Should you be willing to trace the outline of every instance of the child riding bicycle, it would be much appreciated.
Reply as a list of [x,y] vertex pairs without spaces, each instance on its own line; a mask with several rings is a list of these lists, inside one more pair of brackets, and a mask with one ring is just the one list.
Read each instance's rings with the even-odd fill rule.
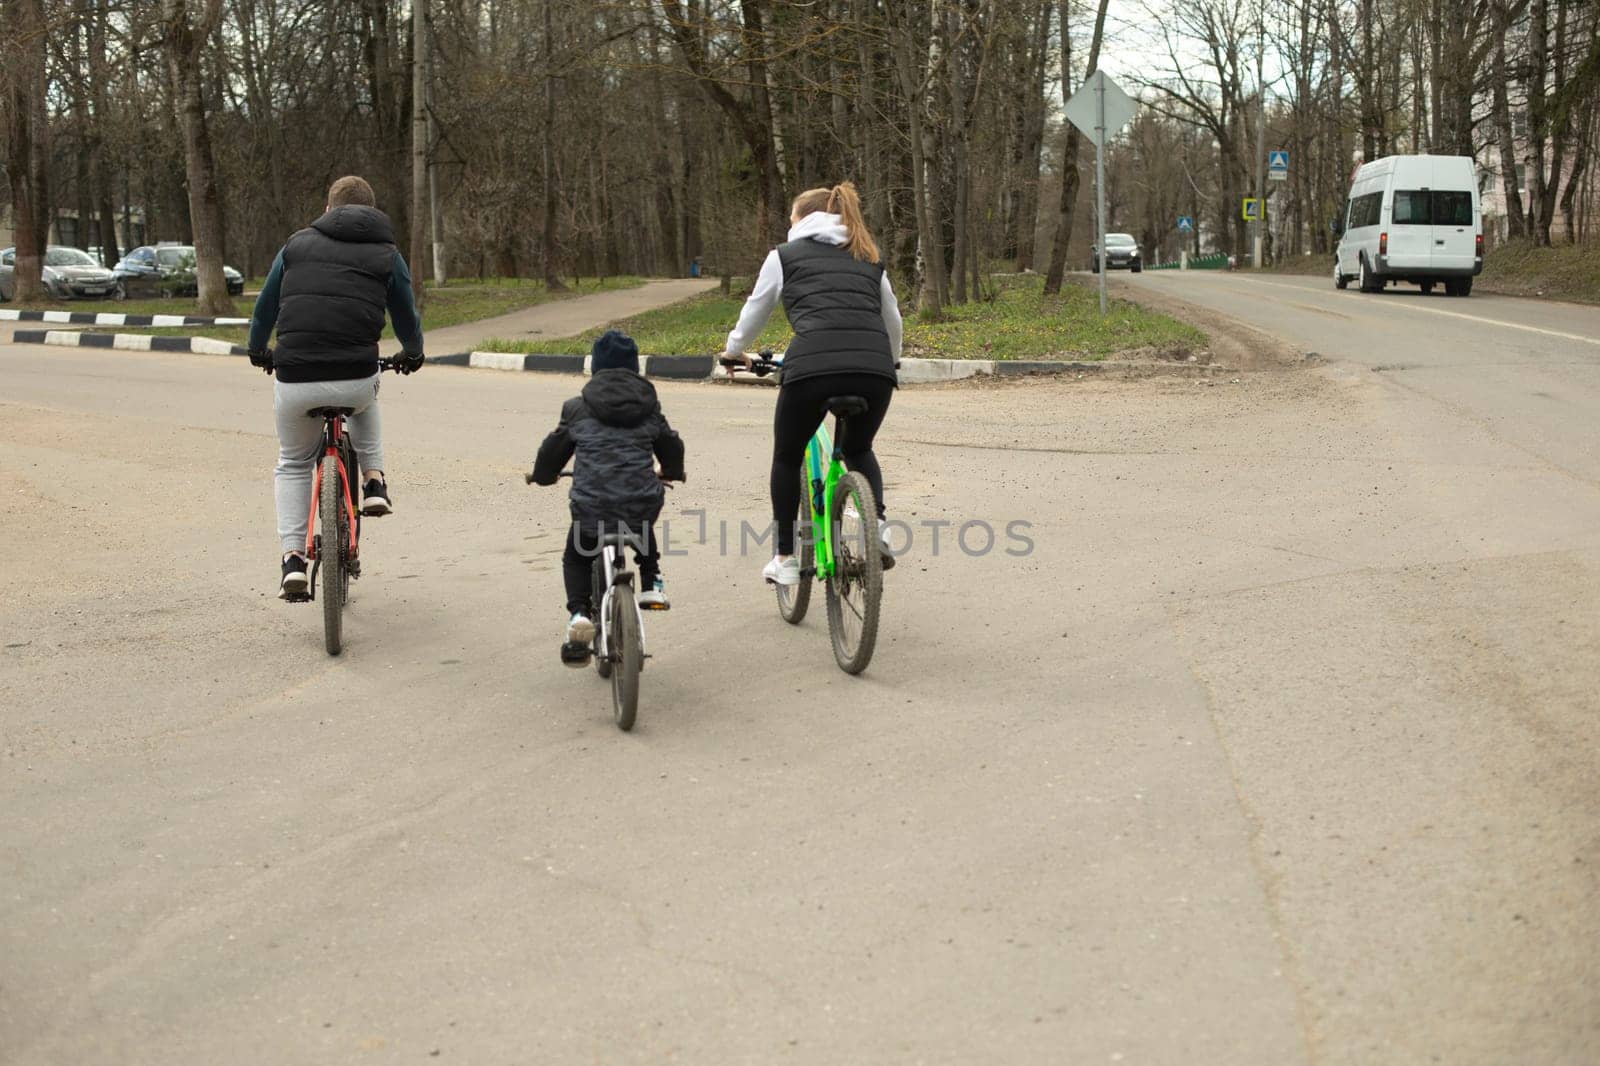
[[639,374],[638,348],[632,339],[613,329],[595,341],[591,354],[591,378],[578,396],[564,403],[558,426],[541,442],[534,465],[532,481],[543,486],[555,485],[566,462],[575,457],[569,501],[572,522],[563,559],[563,573],[569,619],[561,659],[571,665],[584,665],[595,631],[590,574],[601,534],[627,531],[641,537],[645,550],[634,552],[641,582],[640,607],[662,611],[668,608],[653,525],[662,508],[665,481],[684,481],[684,443],[665,419],[653,385]]

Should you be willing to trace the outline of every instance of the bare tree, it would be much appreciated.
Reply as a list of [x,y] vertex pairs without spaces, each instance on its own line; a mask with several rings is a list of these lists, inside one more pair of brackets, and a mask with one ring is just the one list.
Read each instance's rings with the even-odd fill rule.
[[[1067,122],[1063,124],[1063,142],[1061,163],[1062,177],[1061,190],[1050,261],[1044,288],[1047,294],[1059,293],[1063,278],[1066,257],[1074,226],[1076,200],[1081,181],[1078,159],[1082,143],[1081,133],[1074,124]],[[1060,34],[1062,45],[1062,87],[1063,103],[1070,101],[1073,89],[1070,25],[1070,2],[1061,0]],[[1084,75],[1085,79],[1097,70],[1109,0],[1098,0]]]
[[189,0],[163,0],[165,42],[173,93],[180,110],[188,193],[189,216],[192,221],[200,311],[205,314],[224,315],[234,310],[223,273],[224,227],[216,177],[216,171],[201,79],[207,41],[220,23],[222,0],[203,0],[197,18],[191,21]]

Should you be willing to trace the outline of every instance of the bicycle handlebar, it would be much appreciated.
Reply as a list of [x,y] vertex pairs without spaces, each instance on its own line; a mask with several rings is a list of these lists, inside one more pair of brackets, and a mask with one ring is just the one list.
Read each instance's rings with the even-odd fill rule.
[[[529,485],[534,484],[535,480],[532,471],[524,473],[524,482]],[[558,473],[558,480],[562,478],[570,478],[574,476],[573,471],[568,470]],[[663,485],[670,489],[673,483],[663,477],[661,480]]]
[[755,374],[759,377],[764,377],[781,369],[781,362],[773,360],[773,353],[770,348],[761,350],[756,356],[754,361],[747,366],[743,360],[724,358],[720,360],[721,365],[729,370],[730,374],[742,370],[746,370]]

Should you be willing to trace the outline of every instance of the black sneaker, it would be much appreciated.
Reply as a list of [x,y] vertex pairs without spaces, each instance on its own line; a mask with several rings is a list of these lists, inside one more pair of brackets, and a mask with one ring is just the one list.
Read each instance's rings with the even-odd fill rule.
[[299,600],[307,597],[309,589],[308,566],[307,561],[301,556],[295,553],[290,553],[282,560],[282,575],[280,585],[279,598],[286,600]]
[[361,508],[363,515],[371,517],[385,516],[392,513],[392,506],[385,481],[374,478],[367,481],[363,490]]

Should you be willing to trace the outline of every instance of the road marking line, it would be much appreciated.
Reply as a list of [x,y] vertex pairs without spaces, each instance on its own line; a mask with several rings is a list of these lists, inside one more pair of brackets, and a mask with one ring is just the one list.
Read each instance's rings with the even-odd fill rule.
[[[1386,309],[1396,309],[1424,313],[1428,313],[1511,329],[1516,329],[1552,337],[1596,345],[1600,345],[1600,337],[1593,337],[1519,324],[1435,308],[1422,307],[1403,303],[1392,302],[1381,306]],[[1295,285],[1249,278],[1245,280],[1258,284],[1283,288],[1303,293],[1310,290],[1310,286]],[[1374,309],[1378,309],[1379,305],[1374,304]]]

